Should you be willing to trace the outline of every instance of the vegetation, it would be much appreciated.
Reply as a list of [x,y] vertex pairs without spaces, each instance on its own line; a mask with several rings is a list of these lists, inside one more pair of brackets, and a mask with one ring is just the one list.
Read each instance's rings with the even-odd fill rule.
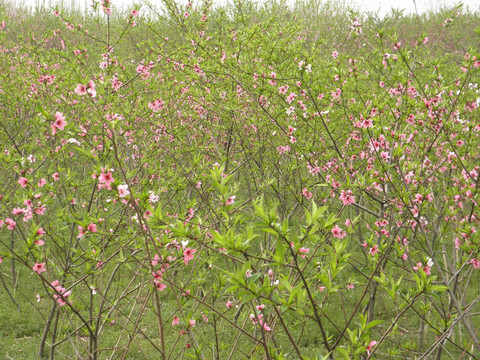
[[479,234],[480,166],[480,40],[479,15],[457,7],[423,15],[406,15],[393,11],[384,18],[317,0],[299,1],[290,7],[281,1],[237,1],[221,7],[207,1],[195,4],[163,0],[161,8],[145,2],[128,9],[117,8],[110,1],[94,2],[87,12],[63,7],[27,9],[7,3],[0,4],[0,309],[1,358],[9,359],[383,359],[476,359],[480,350]]

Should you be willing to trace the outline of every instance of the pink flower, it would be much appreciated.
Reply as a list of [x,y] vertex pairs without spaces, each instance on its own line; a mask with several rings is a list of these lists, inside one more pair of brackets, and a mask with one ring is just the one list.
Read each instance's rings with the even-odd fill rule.
[[157,112],[163,109],[165,105],[165,102],[161,99],[157,99],[152,103],[148,103],[148,106],[152,111]]
[[155,280],[154,282],[156,287],[159,291],[163,291],[166,287],[166,284],[162,283],[159,281]]
[[417,263],[417,266],[415,266],[414,265],[413,270],[418,271],[418,270],[422,270],[424,271],[426,275],[431,275],[431,266],[429,265],[433,265],[433,261],[432,263],[430,259],[429,262],[425,267],[423,267],[421,262]]
[[27,186],[28,181],[29,180],[24,177],[20,177],[18,181],[17,180],[18,184],[20,184],[21,187],[24,188]]
[[233,306],[232,302],[230,300],[228,301],[227,301],[226,305],[228,309],[231,309]]
[[269,279],[273,281],[275,277],[275,275],[273,271],[271,270],[273,269],[269,269],[268,271],[268,275]]
[[192,320],[189,321],[189,323],[190,327],[194,327],[196,325],[196,321],[192,319]]
[[310,200],[312,197],[312,193],[307,190],[309,189],[305,188],[304,188],[302,192],[302,195],[306,197],[306,198]]
[[163,276],[163,274],[162,269],[155,272],[152,272],[152,274],[155,280],[162,280]]
[[415,204],[412,210],[413,215],[414,217],[418,217],[419,213],[419,211],[416,205]]
[[64,130],[64,128],[67,123],[64,118],[63,113],[61,113],[57,111],[55,114],[54,121],[52,125],[52,130],[54,135],[56,131],[56,129],[60,130]]
[[43,177],[38,183],[38,187],[43,187],[47,182]]
[[52,177],[54,180],[54,181],[58,181],[60,180],[59,175],[59,173],[57,172],[53,174]]
[[366,348],[368,356],[370,355],[370,352],[372,349],[377,343],[376,341],[371,341]]
[[228,205],[233,205],[235,201],[234,201],[236,197],[237,196],[232,195],[231,197],[230,195],[225,204]]
[[111,172],[106,172],[104,171],[106,170],[102,169],[102,173],[99,177],[98,179],[100,184],[107,188],[107,189],[111,189],[110,185],[115,181]]
[[59,305],[59,306],[63,306],[66,305],[66,301],[63,299],[66,299],[71,293],[71,291],[66,291],[66,289],[61,286],[58,280],[56,280],[50,284],[55,289],[56,293],[55,292],[54,297]]
[[301,247],[299,250],[300,255],[301,253],[302,258],[305,258],[306,254],[309,253],[309,248],[307,248]]
[[78,84],[75,90],[75,93],[80,96],[86,95],[87,93],[87,89],[86,85],[80,84]]
[[355,198],[351,190],[347,190],[347,191],[342,190],[341,192],[341,196],[338,198],[343,201],[343,205],[350,205],[354,203],[355,202]]
[[250,314],[249,318],[250,318],[253,324],[255,325],[258,323],[260,324],[265,331],[271,331],[271,329],[263,320],[263,314],[258,314],[256,317],[254,314]]
[[86,229],[83,228],[83,226],[78,225],[79,233],[77,237],[80,238],[84,236],[87,232],[87,231],[92,233],[96,233],[97,231],[97,229],[96,224],[92,223],[88,225]]
[[158,254],[155,254],[154,258],[155,259],[151,260],[151,265],[154,266],[158,264],[160,260],[160,258]]
[[129,195],[130,193],[128,189],[128,185],[119,185],[118,187],[119,197],[122,198],[123,198]]
[[352,283],[348,283],[347,285],[347,289],[354,289],[354,284]]
[[32,267],[33,271],[38,273],[39,274],[40,274],[46,271],[45,267],[45,263],[37,263]]
[[179,320],[178,316],[174,316],[173,320],[172,321],[172,326],[178,325],[180,322],[180,318]]
[[361,123],[361,127],[366,128],[372,128],[373,126],[373,120],[371,119],[363,119],[363,121]]
[[17,224],[16,223],[13,219],[7,218],[6,217],[5,222],[7,225],[7,229],[12,230],[16,227]]
[[184,250],[184,259],[185,265],[188,265],[188,262],[194,259],[194,255],[193,255],[196,251],[196,249],[195,249],[188,248]]
[[379,252],[378,246],[376,245],[374,245],[369,251],[371,255],[371,256],[375,256],[376,253]]
[[205,323],[209,323],[207,322],[209,321],[207,316],[206,315],[202,313],[202,317]]
[[344,231],[337,225],[335,225],[335,226],[331,231],[334,237],[342,239],[346,236],[346,231]]
[[469,263],[471,264],[474,269],[480,269],[480,261],[477,259],[472,259]]
[[47,207],[44,205],[40,205],[39,207],[34,209],[33,211],[35,211],[35,214],[40,215],[45,215],[45,210],[47,210]]
[[282,86],[279,88],[279,92],[284,95],[285,95],[288,90],[289,86],[288,88],[288,85],[284,85],[286,86]]
[[[267,331],[271,331],[271,329],[264,321],[262,325],[264,330]],[[262,321],[259,322],[262,323]]]
[[26,209],[22,208],[15,208],[12,210],[12,214],[15,215],[25,214],[27,211]]
[[297,95],[293,92],[292,92],[288,95],[287,100],[287,101],[290,105],[291,103],[294,99],[295,99]]
[[77,237],[78,238],[79,238],[83,237],[86,233],[85,229],[83,228],[84,227],[79,225],[78,228],[79,229],[79,233]]
[[91,97],[95,98],[96,96],[96,92],[95,85],[93,81],[94,80],[90,80],[87,85],[86,87],[86,91]]
[[415,198],[414,202],[421,204],[423,200],[423,196],[422,194],[418,194],[418,192],[415,196]]

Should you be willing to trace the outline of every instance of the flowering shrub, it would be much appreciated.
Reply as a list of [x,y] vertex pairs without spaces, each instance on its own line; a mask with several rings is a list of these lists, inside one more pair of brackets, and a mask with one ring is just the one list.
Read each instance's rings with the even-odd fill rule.
[[3,81],[0,85],[2,120],[0,124],[0,272],[5,273],[11,263],[13,278],[4,286],[16,304],[15,291],[27,291],[27,281],[35,282],[45,327],[38,345],[38,357],[72,351],[80,357],[91,359],[126,357],[138,340],[140,349],[163,359],[187,355],[193,358],[326,359],[414,358],[475,356],[480,350],[477,314],[480,295],[474,286],[480,266],[478,226],[479,216],[480,55],[478,48],[434,58],[430,37],[399,39],[395,33],[354,15],[338,25],[348,46],[335,37],[327,49],[283,7],[258,9],[251,2],[235,2],[231,7],[215,10],[207,3],[196,6],[164,0],[165,14],[155,22],[146,13],[148,5],[117,14],[110,1],[94,2],[92,19],[83,24],[55,9],[47,32],[32,34],[28,41],[14,38],[14,19],[0,30]]

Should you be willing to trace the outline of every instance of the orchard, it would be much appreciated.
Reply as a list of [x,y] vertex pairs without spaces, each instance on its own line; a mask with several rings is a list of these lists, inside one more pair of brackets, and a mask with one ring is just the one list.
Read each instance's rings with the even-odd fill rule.
[[382,18],[318,0],[303,0],[291,5],[281,1],[236,0],[224,6],[206,1],[191,3],[163,0],[160,7],[145,1],[126,9],[116,5],[114,0],[93,1],[85,12],[61,7],[28,9],[0,2],[0,337],[0,357],[7,359],[307,359],[478,359],[480,352],[480,208],[480,16],[459,6],[428,14],[406,15],[393,11]]

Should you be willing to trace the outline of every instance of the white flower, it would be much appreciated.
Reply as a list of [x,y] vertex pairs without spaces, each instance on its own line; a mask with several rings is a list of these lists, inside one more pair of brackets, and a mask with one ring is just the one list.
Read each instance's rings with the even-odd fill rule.
[[427,258],[427,266],[432,267],[434,264],[432,259],[431,258]]
[[130,194],[130,191],[128,189],[128,185],[124,184],[126,185],[119,185],[117,189],[118,189],[120,199],[121,198],[123,198]]
[[80,146],[81,144],[78,140],[74,138],[70,138],[68,141],[68,143],[72,143],[76,145]]
[[287,116],[288,115],[290,115],[295,112],[295,107],[292,106],[286,109]]
[[149,201],[154,203],[159,201],[159,196],[154,193],[153,191],[149,191]]

